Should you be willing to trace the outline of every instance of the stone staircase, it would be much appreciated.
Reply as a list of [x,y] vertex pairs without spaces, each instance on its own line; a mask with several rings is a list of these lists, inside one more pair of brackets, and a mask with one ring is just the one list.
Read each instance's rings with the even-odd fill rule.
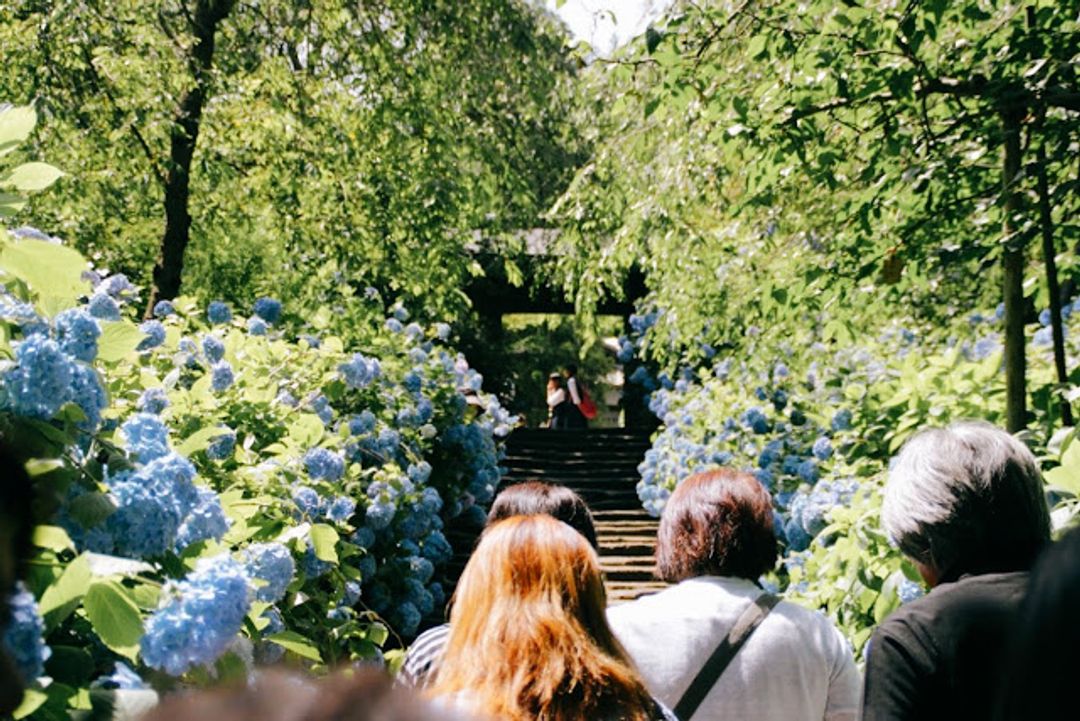
[[658,521],[649,516],[642,508],[635,491],[638,475],[637,468],[650,444],[646,433],[616,428],[579,431],[555,431],[544,429],[518,429],[509,438],[506,458],[502,464],[508,471],[502,481],[502,486],[527,480],[538,480],[565,485],[581,495],[593,511],[600,548],[601,563],[606,579],[609,602],[615,604],[665,587],[653,578],[653,559]]

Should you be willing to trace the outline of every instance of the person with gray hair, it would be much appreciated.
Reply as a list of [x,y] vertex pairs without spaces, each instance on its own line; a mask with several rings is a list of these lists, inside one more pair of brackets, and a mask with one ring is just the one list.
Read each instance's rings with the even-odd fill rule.
[[868,646],[863,707],[863,721],[987,719],[991,714],[1005,651],[1025,591],[1029,569],[1050,538],[1050,522],[1039,465],[1030,450],[1011,435],[985,422],[966,421],[921,431],[906,443],[890,466],[882,510],[882,524],[887,534],[916,565],[931,593],[899,608],[877,628]]

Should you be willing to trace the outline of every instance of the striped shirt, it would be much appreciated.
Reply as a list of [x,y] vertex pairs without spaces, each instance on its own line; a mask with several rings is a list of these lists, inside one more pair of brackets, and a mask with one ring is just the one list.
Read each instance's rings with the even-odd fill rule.
[[402,666],[397,676],[398,683],[421,690],[429,685],[439,670],[451,629],[449,624],[441,624],[422,633],[409,648]]

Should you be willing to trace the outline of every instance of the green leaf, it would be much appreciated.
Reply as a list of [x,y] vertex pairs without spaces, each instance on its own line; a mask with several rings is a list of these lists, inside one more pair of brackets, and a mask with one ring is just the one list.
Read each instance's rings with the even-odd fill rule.
[[48,696],[44,693],[35,689],[25,689],[22,702],[17,709],[13,712],[12,717],[15,721],[28,717],[37,710],[48,700]]
[[33,538],[33,542],[35,546],[51,550],[58,553],[70,549],[74,549],[74,544],[65,530],[62,527],[42,525],[35,528]]
[[87,267],[87,261],[75,250],[65,246],[32,239],[4,242],[0,254],[0,271],[25,282],[32,292],[38,295],[40,304],[46,313],[54,313],[64,308],[74,305],[78,297],[86,293],[89,288],[88,283],[82,279],[82,273]]
[[1047,471],[1044,475],[1047,485],[1054,489],[1064,491],[1076,495],[1080,495],[1080,443],[1069,443],[1061,459],[1061,464],[1056,468]]
[[9,153],[28,138],[36,125],[37,119],[36,112],[32,106],[16,106],[0,109],[0,157]]
[[317,444],[325,432],[325,427],[321,419],[316,414],[304,413],[298,416],[289,427],[289,436],[296,445],[301,448],[308,448]]
[[276,643],[291,652],[302,657],[318,662],[322,662],[322,658],[316,646],[306,638],[296,632],[290,631],[284,631],[269,636],[265,639]]
[[93,528],[102,522],[115,511],[115,506],[106,494],[96,491],[85,493],[75,498],[68,506],[68,511],[72,518],[85,528]]
[[133,323],[125,320],[103,323],[102,334],[99,340],[98,360],[108,363],[116,362],[125,358],[132,353],[146,335]]
[[0,192],[0,217],[11,217],[23,209],[27,205],[27,200],[22,196],[4,192]]
[[105,645],[114,651],[134,661],[137,655],[139,641],[143,634],[142,619],[139,610],[120,585],[113,581],[97,581],[91,585],[84,599],[84,609],[95,631]]
[[338,556],[335,548],[339,538],[339,536],[335,529],[328,525],[324,524],[315,524],[311,527],[310,535],[317,559],[334,564],[338,562]]
[[30,162],[19,165],[0,176],[0,187],[11,188],[24,192],[30,192],[44,190],[65,174],[58,169],[46,163],[38,162]]
[[227,433],[224,429],[216,426],[210,426],[201,429],[184,439],[176,448],[177,452],[184,456],[188,456],[196,452],[206,449],[212,440]]
[[38,607],[49,628],[57,626],[72,612],[91,584],[91,573],[85,555],[77,558],[70,563],[57,580],[46,588]]

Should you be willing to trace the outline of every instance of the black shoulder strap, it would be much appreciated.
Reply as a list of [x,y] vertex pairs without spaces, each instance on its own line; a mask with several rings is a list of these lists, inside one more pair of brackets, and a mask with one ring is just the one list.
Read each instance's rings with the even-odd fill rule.
[[748,605],[727,635],[719,644],[705,663],[673,710],[676,716],[683,721],[689,721],[740,649],[780,600],[777,596],[765,592]]

